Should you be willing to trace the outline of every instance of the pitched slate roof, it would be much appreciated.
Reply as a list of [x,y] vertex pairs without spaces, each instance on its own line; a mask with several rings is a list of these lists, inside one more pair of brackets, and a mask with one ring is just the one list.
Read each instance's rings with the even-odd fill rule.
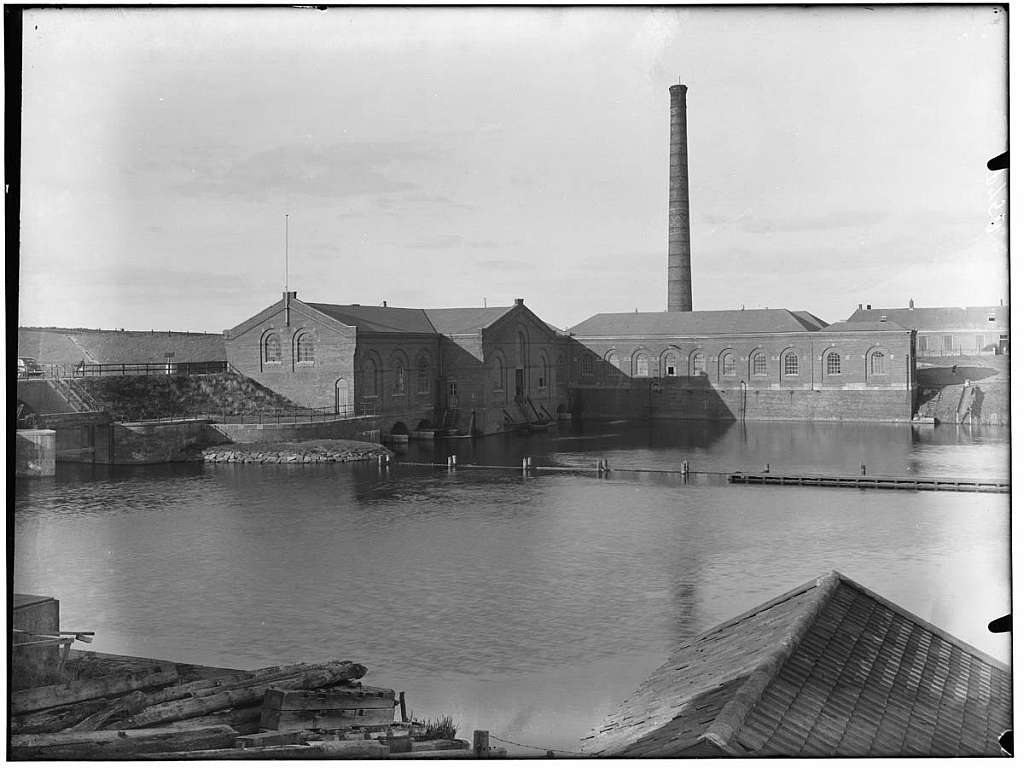
[[402,308],[371,305],[340,305],[304,302],[309,306],[347,325],[354,326],[363,332],[380,333],[411,333],[434,334],[435,330],[423,309]]
[[599,313],[569,329],[570,334],[579,337],[638,336],[654,335],[697,336],[761,333],[804,332],[821,329],[825,323],[809,313],[803,312],[797,313],[784,309],[751,309],[747,310],[725,310],[678,312],[612,313]]
[[504,307],[470,308],[452,308],[430,309],[424,310],[431,322],[439,333],[450,335],[473,333],[489,326],[514,308],[510,306]]
[[757,756],[912,756],[999,755],[998,736],[1013,725],[1010,668],[834,571],[724,623],[680,647],[597,731],[582,740],[585,751],[605,757],[671,757],[704,755]]
[[165,362],[165,352],[174,352],[174,362],[213,362],[227,360],[223,335],[164,331],[132,331],[50,328],[19,328],[18,341],[19,355],[36,358],[40,363],[74,365],[83,360],[92,363],[112,364],[117,363]]
[[[896,322],[907,328],[922,331],[966,331],[1005,330],[1009,329],[1009,306],[982,306],[980,307],[961,307],[879,308],[855,310],[847,320],[852,321],[877,321],[882,315],[886,316],[888,321]],[[996,318],[992,323],[988,321],[989,316]]]
[[904,331],[910,330],[894,321],[888,319],[885,321],[878,320],[858,321],[842,321],[829,325],[823,329],[826,332],[845,332]]

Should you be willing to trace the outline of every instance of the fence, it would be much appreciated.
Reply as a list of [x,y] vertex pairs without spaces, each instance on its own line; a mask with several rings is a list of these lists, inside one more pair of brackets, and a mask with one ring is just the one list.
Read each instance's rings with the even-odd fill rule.
[[230,372],[229,364],[225,361],[205,361],[201,362],[154,362],[120,363],[79,363],[74,365],[62,364],[51,364],[45,373],[50,378],[71,378],[105,376],[174,375],[198,375]]

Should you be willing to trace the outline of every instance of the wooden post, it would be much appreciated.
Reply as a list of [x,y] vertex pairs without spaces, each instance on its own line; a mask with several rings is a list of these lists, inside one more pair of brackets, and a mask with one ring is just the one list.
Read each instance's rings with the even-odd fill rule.
[[401,691],[399,694],[399,702],[401,721],[402,723],[408,722],[407,712],[406,705],[405,692]]
[[476,757],[479,758],[485,757],[489,752],[489,731],[483,730],[475,730],[473,733],[473,750]]

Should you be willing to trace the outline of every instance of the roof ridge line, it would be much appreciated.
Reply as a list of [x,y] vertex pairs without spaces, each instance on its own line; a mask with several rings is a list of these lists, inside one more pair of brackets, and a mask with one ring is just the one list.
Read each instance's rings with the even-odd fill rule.
[[833,570],[813,581],[819,592],[806,607],[803,614],[781,640],[777,648],[752,671],[740,688],[722,708],[714,720],[708,727],[702,738],[731,755],[742,756],[740,752],[729,746],[729,743],[760,699],[765,690],[800,643],[807,631],[830,600],[843,579],[838,571]]
[[919,616],[902,606],[880,595],[843,574],[838,574],[841,581],[857,590],[891,610],[955,646],[984,662],[1008,673],[1012,673],[1012,668],[1007,664],[977,648],[969,643]]

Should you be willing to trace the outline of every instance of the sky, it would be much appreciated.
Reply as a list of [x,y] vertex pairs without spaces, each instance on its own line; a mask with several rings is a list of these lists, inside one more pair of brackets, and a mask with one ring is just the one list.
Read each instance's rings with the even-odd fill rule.
[[24,15],[19,325],[208,331],[230,329],[279,299],[285,286],[286,218],[289,289],[305,301],[419,307],[504,306],[521,297],[542,319],[565,329],[598,312],[663,311],[666,307],[669,85],[686,83],[694,310],[784,307],[838,322],[863,303],[879,307],[984,305],[1007,299],[1006,171],[988,172],[985,162],[1007,149],[1006,13],[993,5],[853,8],[375,8],[37,9]]

